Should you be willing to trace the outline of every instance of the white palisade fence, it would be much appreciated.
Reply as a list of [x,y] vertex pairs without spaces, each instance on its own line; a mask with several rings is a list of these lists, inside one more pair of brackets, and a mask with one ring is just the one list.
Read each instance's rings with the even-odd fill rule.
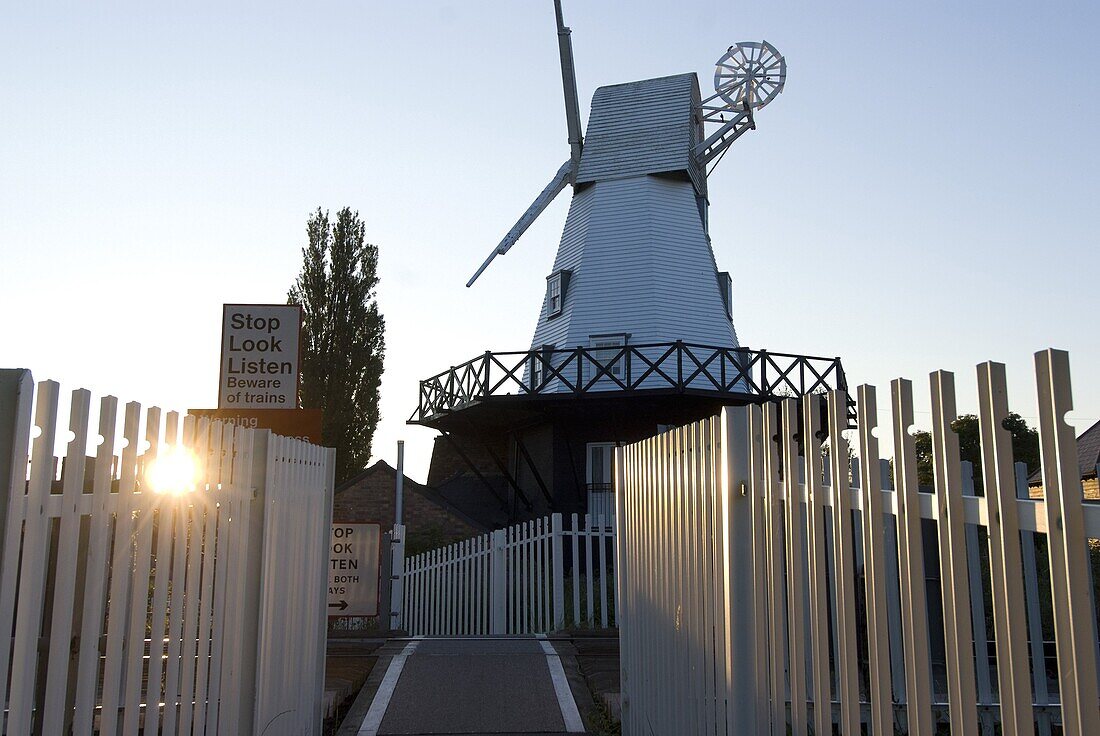
[[[91,397],[87,390],[72,391],[65,457],[57,459],[59,386],[51,381],[39,382],[36,395],[29,371],[0,371],[0,519],[4,533],[0,573],[0,693],[6,734],[260,734],[320,732],[324,666],[327,545],[331,511],[333,450],[226,424],[126,404],[119,427],[117,399],[105,396],[99,403],[97,428],[90,427]],[[169,458],[193,458],[194,477],[180,493],[153,493],[156,463]],[[93,457],[85,456],[97,433],[101,437]]]
[[614,626],[613,598],[615,589],[613,555],[614,519],[584,517],[583,525],[573,513],[570,528],[563,528],[562,515],[554,514],[550,517],[529,521],[405,559],[401,579],[393,590],[402,590],[400,622],[409,635],[462,636],[545,633],[569,626]]
[[[809,734],[932,735],[949,723],[951,734],[1050,735],[1100,735],[1096,614],[1088,548],[1100,535],[1100,504],[1083,502],[1074,431],[1063,419],[1071,407],[1068,355],[1052,350],[1036,354],[1043,499],[1030,499],[1023,465],[1013,463],[1004,366],[992,362],[977,366],[983,495],[977,495],[950,423],[957,418],[953,375],[942,371],[931,375],[934,490],[918,491],[912,384],[901,378],[891,384],[893,466],[880,459],[875,388],[858,388],[858,461],[849,462],[844,393],[829,393],[824,433],[820,397],[725,410],[718,416],[618,450],[617,465],[620,627],[624,733]],[[1052,632],[1054,652],[1046,652],[1044,628]]]

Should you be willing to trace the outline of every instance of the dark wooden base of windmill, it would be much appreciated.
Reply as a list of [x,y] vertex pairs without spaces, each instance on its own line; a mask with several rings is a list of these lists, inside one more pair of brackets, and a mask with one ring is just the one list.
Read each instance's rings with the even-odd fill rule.
[[439,430],[427,482],[460,510],[492,529],[552,513],[611,516],[614,506],[611,471],[614,445],[637,442],[670,427],[685,425],[719,413],[722,408],[823,393],[834,389],[847,390],[840,359],[677,343],[625,346],[610,351],[590,349],[487,354],[421,382],[420,403],[409,422]]
[[436,439],[427,483],[468,514],[492,528],[557,512],[565,514],[609,513],[612,505],[610,479],[610,446],[634,442],[650,437],[666,427],[684,425],[718,413],[723,406],[749,403],[745,397],[708,392],[686,393],[660,391],[625,394],[616,392],[603,399],[596,395],[581,396],[495,397],[425,423],[442,432]]

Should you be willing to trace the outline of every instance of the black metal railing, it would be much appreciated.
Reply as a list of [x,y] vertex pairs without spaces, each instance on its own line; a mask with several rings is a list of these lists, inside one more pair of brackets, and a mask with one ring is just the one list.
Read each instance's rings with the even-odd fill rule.
[[795,397],[848,388],[840,359],[797,355],[757,350],[705,346],[678,341],[673,343],[495,353],[489,352],[420,382],[419,405],[409,422],[422,423],[494,397],[511,395],[532,396],[559,396],[650,390],[707,391],[760,399]]
[[597,525],[602,521],[606,525],[615,515],[615,502],[614,489],[612,483],[598,483],[588,482],[587,487],[587,500],[586,511],[589,525]]

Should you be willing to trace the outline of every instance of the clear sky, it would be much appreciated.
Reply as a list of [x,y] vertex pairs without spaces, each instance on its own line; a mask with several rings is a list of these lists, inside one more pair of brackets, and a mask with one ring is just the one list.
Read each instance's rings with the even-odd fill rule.
[[[477,2],[213,3],[3,3],[0,31],[0,366],[31,368],[37,376],[171,409],[215,405],[222,302],[281,302],[298,271],[306,217],[314,208],[357,208],[381,254],[379,300],[387,321],[387,354],[375,455],[393,461],[395,440],[407,440],[409,475],[425,478],[434,432],[404,424],[417,402],[417,381],[489,350],[527,349],[569,201],[567,191],[472,290],[463,284],[568,155],[551,0],[485,0]],[[1032,352],[1051,346],[1071,351],[1078,430],[1100,418],[1098,246],[1100,13],[1094,4],[949,3],[565,2],[573,34],[582,117],[597,86],[695,70],[707,94],[715,61],[732,42],[767,38],[788,58],[787,91],[758,115],[758,129],[739,139],[711,178],[711,230],[719,266],[734,275],[735,323],[744,345],[843,358],[851,384],[876,383],[884,405],[892,377],[915,379],[919,425],[928,426],[927,375],[940,367],[960,376],[960,411],[975,411],[974,366],[987,358],[1008,363],[1011,407],[1036,425]]]

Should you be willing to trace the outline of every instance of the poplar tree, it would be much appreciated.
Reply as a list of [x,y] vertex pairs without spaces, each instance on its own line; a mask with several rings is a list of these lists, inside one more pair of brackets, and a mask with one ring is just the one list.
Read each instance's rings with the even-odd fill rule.
[[302,249],[303,261],[300,273],[288,296],[288,303],[301,305],[303,312],[300,407],[322,409],[322,437],[325,445],[336,448],[336,483],[342,482],[367,466],[371,453],[372,439],[380,417],[379,394],[384,359],[384,321],[376,300],[378,247],[365,241],[365,227],[357,211],[344,207],[331,222],[328,211],[317,210],[306,221],[308,244]]

